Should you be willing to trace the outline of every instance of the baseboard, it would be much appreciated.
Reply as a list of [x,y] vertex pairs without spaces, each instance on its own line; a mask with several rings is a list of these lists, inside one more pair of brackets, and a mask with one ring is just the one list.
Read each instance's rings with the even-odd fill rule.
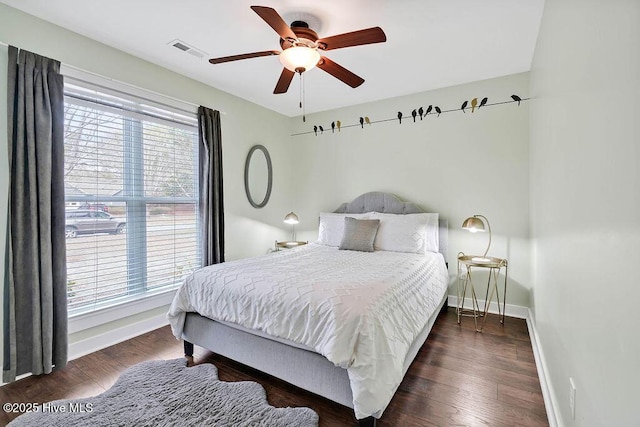
[[68,353],[68,360],[72,360],[127,340],[159,328],[168,325],[168,321],[165,314],[161,314],[156,316],[136,323],[128,324],[126,326],[110,330],[100,334],[69,344]]
[[546,360],[542,349],[539,343],[540,342],[534,319],[530,309],[528,309],[528,314],[526,318],[537,370],[546,410],[550,427],[555,427],[564,426],[562,420],[558,418],[556,410],[559,406],[549,378]]
[[[510,304],[506,304],[505,311],[505,315],[507,316],[524,319],[528,319],[529,310],[527,307]],[[458,307],[458,300],[457,296],[453,295],[448,295],[448,305],[451,307]],[[497,302],[493,301],[489,306],[488,312],[494,314],[499,314]],[[465,298],[464,307],[473,307],[471,298]],[[478,300],[479,307],[484,307],[485,300]],[[503,309],[500,307],[500,311]]]

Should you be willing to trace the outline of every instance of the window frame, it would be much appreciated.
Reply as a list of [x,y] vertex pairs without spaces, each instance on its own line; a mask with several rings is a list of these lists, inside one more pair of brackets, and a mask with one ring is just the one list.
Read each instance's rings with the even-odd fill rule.
[[[170,304],[177,289],[178,283],[154,289],[146,289],[146,276],[136,279],[143,285],[140,291],[126,296],[126,300],[117,301],[118,297],[110,302],[98,303],[97,307],[71,310],[69,314],[69,333],[74,333]],[[135,238],[146,240],[145,219],[142,219],[142,224],[130,223],[129,217],[139,219],[139,215],[130,215],[130,211],[147,210],[149,205],[160,203],[183,204],[195,204],[196,226],[196,269],[201,258],[201,248],[198,244],[200,229],[197,182],[198,180],[196,167],[194,178],[196,187],[193,197],[152,197],[144,195],[144,188],[139,188],[134,191],[133,196],[121,197],[100,196],[100,202],[118,201],[125,202],[127,213],[127,260],[135,253],[137,258],[143,253],[144,261],[137,259],[135,263],[143,263],[146,271],[146,246],[142,249],[139,242],[135,243]],[[193,125],[184,124],[189,130],[197,130],[197,106],[179,100],[81,71],[70,67],[63,67],[62,71],[65,76],[65,84],[69,79],[71,85],[99,87],[101,92],[114,93],[119,96],[148,101],[151,105],[155,104],[161,108],[166,107],[170,110],[185,114],[195,118],[195,129]],[[129,142],[131,150],[143,150],[142,140],[136,141],[132,138]],[[87,200],[81,196],[65,196],[65,202],[83,202]],[[141,131],[141,121],[131,120],[131,132]],[[130,173],[142,173],[144,163],[139,156],[138,170]],[[166,120],[161,117],[154,121],[152,116],[144,119],[165,124]],[[194,144],[194,153],[197,163],[198,149],[196,136]],[[93,107],[94,103],[75,99],[73,103],[86,103]],[[136,112],[128,111],[127,116],[136,116]],[[100,108],[110,109],[109,105],[104,105]],[[127,179],[123,176],[123,189]],[[122,114],[124,109],[120,109],[116,114]],[[65,92],[65,104],[68,99]],[[129,246],[132,241],[135,247]],[[129,233],[133,234],[130,240]]]

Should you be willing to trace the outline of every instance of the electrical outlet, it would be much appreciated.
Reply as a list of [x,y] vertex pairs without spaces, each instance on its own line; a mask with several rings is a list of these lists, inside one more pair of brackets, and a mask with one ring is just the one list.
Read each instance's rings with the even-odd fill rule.
[[570,377],[569,380],[569,403],[571,415],[572,420],[575,420],[575,406],[576,388],[575,383],[572,377]]

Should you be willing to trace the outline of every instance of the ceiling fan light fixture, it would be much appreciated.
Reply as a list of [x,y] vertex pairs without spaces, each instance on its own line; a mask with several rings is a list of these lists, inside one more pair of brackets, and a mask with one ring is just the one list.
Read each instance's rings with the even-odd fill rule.
[[301,72],[308,71],[316,66],[320,59],[320,55],[316,49],[304,46],[293,46],[281,52],[279,58],[283,66],[289,70],[295,72]]

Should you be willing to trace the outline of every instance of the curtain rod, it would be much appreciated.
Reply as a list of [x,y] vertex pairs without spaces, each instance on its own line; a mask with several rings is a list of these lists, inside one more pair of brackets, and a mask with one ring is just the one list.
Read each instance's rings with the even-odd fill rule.
[[[190,102],[164,94],[157,92],[144,88],[139,87],[135,85],[127,83],[108,77],[102,75],[94,72],[85,70],[81,68],[65,63],[60,63],[65,67],[69,68],[73,70],[88,74],[104,79],[118,83],[138,90],[145,91],[152,94],[159,96],[194,107],[199,107],[199,105],[194,103]],[[12,45],[0,40],[0,45],[8,47]],[[68,76],[80,81],[84,81],[82,79],[72,76]],[[226,115],[227,113],[223,111],[219,111],[221,115]]]

